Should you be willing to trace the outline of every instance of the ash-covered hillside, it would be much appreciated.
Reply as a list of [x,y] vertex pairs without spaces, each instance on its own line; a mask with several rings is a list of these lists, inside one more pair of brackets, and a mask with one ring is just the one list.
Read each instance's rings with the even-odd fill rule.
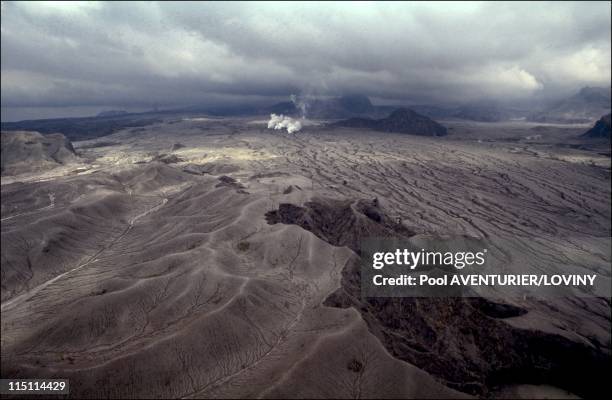
[[75,161],[77,156],[71,143],[63,134],[59,133],[44,135],[37,132],[21,131],[3,132],[0,134],[1,142],[1,170],[3,175],[11,175],[34,171],[39,171],[47,168],[65,164]]

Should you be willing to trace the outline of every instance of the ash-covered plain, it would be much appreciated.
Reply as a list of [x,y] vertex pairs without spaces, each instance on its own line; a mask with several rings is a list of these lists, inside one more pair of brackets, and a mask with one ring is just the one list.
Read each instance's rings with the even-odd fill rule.
[[470,121],[444,121],[448,135],[441,137],[379,132],[361,128],[312,123],[293,134],[267,129],[266,121],[250,118],[167,117],[148,126],[123,129],[109,136],[72,143],[75,153],[56,164],[25,171],[3,163],[2,193],[2,377],[68,378],[73,398],[208,398],[212,397],[317,398],[588,396],[609,393],[611,299],[587,297],[541,299],[431,298],[360,298],[355,266],[360,238],[370,234],[428,238],[451,234],[484,238],[517,262],[527,262],[547,270],[595,272],[610,280],[610,141],[580,137],[590,125],[560,125],[525,122],[482,123]]

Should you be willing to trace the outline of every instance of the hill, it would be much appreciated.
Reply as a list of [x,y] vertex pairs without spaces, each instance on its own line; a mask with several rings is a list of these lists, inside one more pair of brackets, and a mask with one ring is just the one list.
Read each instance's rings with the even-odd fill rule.
[[352,118],[331,124],[331,126],[370,129],[375,131],[403,133],[422,136],[445,136],[447,132],[446,128],[433,120],[412,110],[404,108],[399,108],[391,113],[388,117],[380,119],[360,118]]
[[576,94],[568,98],[555,103],[541,112],[535,113],[528,118],[533,121],[540,122],[582,123],[594,121],[602,115],[610,112],[611,106],[611,95],[610,88],[596,87],[584,87]]
[[582,137],[589,138],[606,138],[609,140],[611,137],[611,114],[607,114],[599,119],[591,129],[582,135]]
[[37,132],[18,131],[16,132],[3,132],[0,134],[1,152],[1,171],[2,175],[13,175],[21,173],[35,171],[53,167],[76,161],[77,157],[74,149],[71,143],[64,135],[57,133],[55,134],[43,135]]

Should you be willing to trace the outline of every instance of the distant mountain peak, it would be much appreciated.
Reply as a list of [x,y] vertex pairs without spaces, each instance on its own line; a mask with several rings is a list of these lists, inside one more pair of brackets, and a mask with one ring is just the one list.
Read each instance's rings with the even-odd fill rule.
[[578,96],[587,101],[596,103],[605,102],[607,101],[609,104],[611,97],[611,93],[610,88],[600,87],[593,87],[588,86],[581,88],[577,95]]
[[554,104],[543,111],[530,116],[531,121],[543,122],[581,123],[594,121],[602,115],[610,112],[611,106],[611,97],[610,88],[602,87],[592,87],[588,86],[582,88],[575,94]]
[[357,118],[352,118],[334,123],[332,126],[370,129],[375,131],[388,132],[403,133],[422,136],[445,136],[447,132],[446,128],[433,120],[410,109],[406,108],[398,108],[391,113],[388,117],[381,119]]

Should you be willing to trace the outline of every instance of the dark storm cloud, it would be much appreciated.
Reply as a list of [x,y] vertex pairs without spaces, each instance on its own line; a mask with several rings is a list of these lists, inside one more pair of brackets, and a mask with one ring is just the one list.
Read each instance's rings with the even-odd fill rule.
[[475,3],[343,4],[313,3],[288,4],[268,3],[25,3],[2,2],[2,107],[183,105],[284,98],[292,93],[327,95],[360,92],[385,101],[430,102],[456,102],[483,99],[525,99],[535,96],[546,97],[573,90],[583,85],[610,85],[610,2],[584,3]]

